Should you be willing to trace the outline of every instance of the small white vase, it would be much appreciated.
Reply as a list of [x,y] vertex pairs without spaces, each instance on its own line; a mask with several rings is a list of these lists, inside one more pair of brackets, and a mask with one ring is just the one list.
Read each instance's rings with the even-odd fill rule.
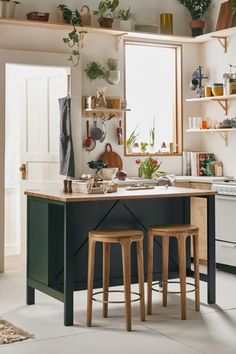
[[119,83],[120,79],[120,70],[110,70],[106,72],[106,78],[107,82],[111,84],[111,85],[115,85]]
[[15,16],[15,11],[16,3],[12,1],[6,1],[5,4],[4,13],[4,17],[7,18],[14,18]]
[[132,31],[132,24],[131,20],[120,20],[120,29],[128,32],[131,31]]

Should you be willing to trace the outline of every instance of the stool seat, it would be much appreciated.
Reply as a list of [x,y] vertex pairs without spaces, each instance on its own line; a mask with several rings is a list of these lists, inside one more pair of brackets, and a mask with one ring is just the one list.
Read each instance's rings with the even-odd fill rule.
[[198,227],[194,225],[182,224],[183,225],[177,224],[179,225],[163,225],[153,226],[149,227],[149,231],[156,234],[158,237],[158,233],[164,234],[166,233],[168,237],[172,232],[174,236],[175,235],[179,234],[179,233],[187,235],[190,235],[198,233]]
[[97,230],[89,232],[89,237],[95,240],[96,241],[112,243],[120,243],[121,241],[126,239],[131,241],[132,242],[138,241],[143,239],[143,232],[138,230]]
[[[142,231],[136,230],[95,230],[89,232],[89,249],[88,272],[88,284],[87,307],[87,325],[90,327],[92,323],[92,301],[95,300],[94,295],[101,293],[103,294],[103,316],[107,318],[108,312],[108,305],[109,301],[108,296],[110,292],[119,292],[115,290],[109,292],[110,259],[110,252],[111,244],[121,244],[122,262],[124,285],[124,291],[126,314],[126,327],[128,331],[131,331],[131,301],[131,294],[134,294],[131,290],[131,245],[134,241],[136,243],[138,271],[139,289],[139,294],[134,293],[139,296],[140,306],[140,315],[141,321],[145,321],[144,285],[143,247],[143,241],[144,235]],[[95,258],[95,246],[97,242],[103,244],[103,292],[93,293],[94,264]]]

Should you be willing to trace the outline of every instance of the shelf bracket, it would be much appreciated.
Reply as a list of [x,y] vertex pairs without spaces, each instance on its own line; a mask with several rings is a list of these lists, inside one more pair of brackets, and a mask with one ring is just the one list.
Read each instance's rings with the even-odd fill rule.
[[227,38],[229,37],[221,36],[212,36],[212,38],[214,38],[218,40],[221,45],[224,49],[224,52],[227,53],[228,45],[228,43]]
[[226,116],[227,114],[228,116],[228,101],[226,100],[217,100],[217,101],[224,111]]
[[117,52],[119,49],[120,44],[124,37],[124,36],[128,34],[129,33],[125,32],[124,33],[117,35],[115,35],[115,48]]
[[225,146],[228,147],[228,132],[219,132],[219,134],[224,141],[225,142]]

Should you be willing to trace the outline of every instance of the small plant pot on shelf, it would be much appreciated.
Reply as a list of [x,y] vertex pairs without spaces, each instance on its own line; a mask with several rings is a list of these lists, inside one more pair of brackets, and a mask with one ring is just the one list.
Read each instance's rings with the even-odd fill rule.
[[129,20],[120,20],[120,28],[121,30],[129,32],[132,31],[132,22]]
[[192,20],[188,23],[190,24],[190,28],[192,29],[192,37],[195,37],[203,34],[203,30],[205,25],[205,21],[201,20]]
[[100,27],[105,28],[112,28],[113,22],[113,18],[106,17],[102,18],[98,19],[98,20]]
[[62,10],[61,9],[57,9],[56,13],[56,17],[57,23],[63,24],[65,23]]
[[114,85],[118,84],[120,81],[120,70],[108,70],[110,71],[106,71],[106,79],[109,84]]

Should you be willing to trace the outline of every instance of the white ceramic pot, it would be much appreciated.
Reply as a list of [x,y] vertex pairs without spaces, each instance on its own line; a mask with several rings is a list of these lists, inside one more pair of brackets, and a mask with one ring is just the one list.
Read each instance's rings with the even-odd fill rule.
[[119,83],[120,79],[120,70],[111,70],[106,72],[106,78],[107,82],[111,84],[111,85],[115,85]]
[[128,32],[131,31],[132,31],[132,22],[129,20],[120,20],[120,29]]
[[117,171],[118,173],[118,168],[106,168],[102,169],[98,171],[98,175],[104,180],[111,180],[115,178]]
[[7,1],[5,2],[4,17],[7,18],[14,18],[15,16],[15,11],[16,3],[12,1]]

